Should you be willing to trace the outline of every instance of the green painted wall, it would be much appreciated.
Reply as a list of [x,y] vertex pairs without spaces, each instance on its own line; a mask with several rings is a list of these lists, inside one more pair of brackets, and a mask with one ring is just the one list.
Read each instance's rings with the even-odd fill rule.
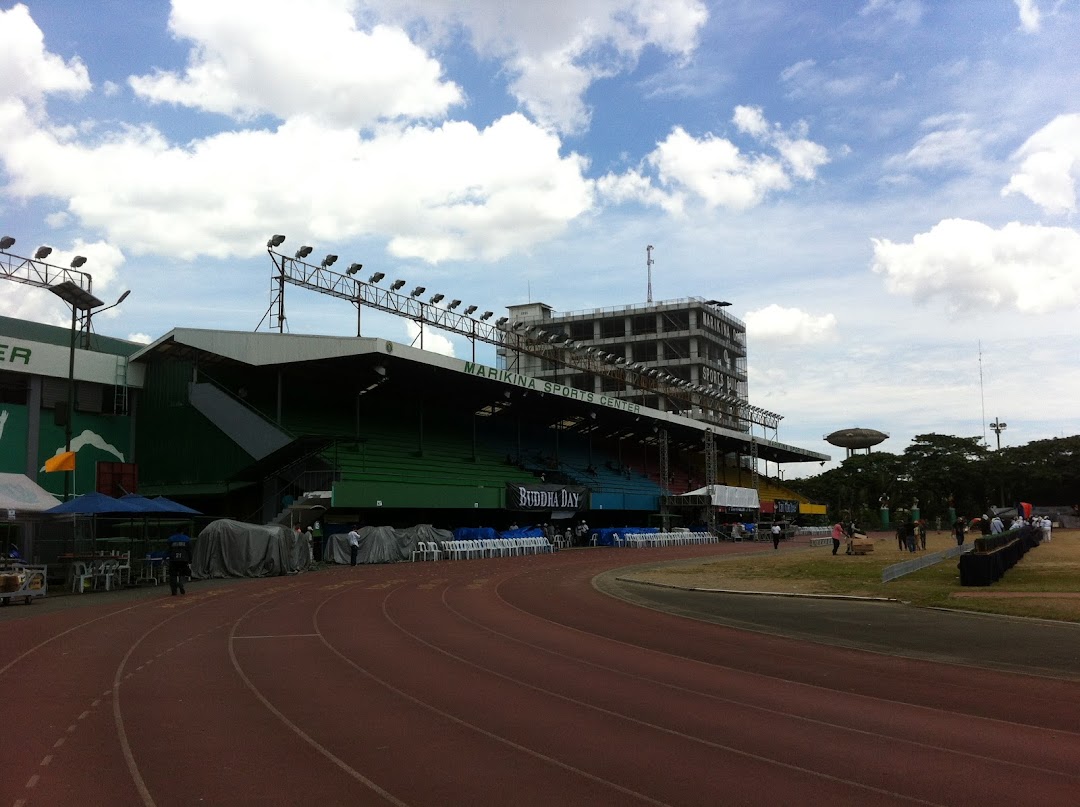
[[97,461],[118,462],[129,462],[131,454],[130,447],[130,420],[128,416],[102,415],[75,412],[72,424],[72,450],[76,452],[76,469],[71,475],[64,472],[46,473],[42,469],[46,460],[65,448],[65,429],[54,424],[51,410],[42,410],[39,435],[37,470],[37,483],[50,492],[59,495],[63,493],[65,475],[72,476],[71,492],[78,494],[92,492],[96,487],[96,465]]
[[387,508],[500,509],[504,508],[505,488],[385,482],[361,482],[343,481],[335,484],[333,491],[333,507],[365,509],[382,507]]
[[29,417],[26,405],[6,404],[0,404],[0,420],[3,420],[2,432],[0,432],[0,472],[11,473],[25,473],[27,437]]
[[154,361],[148,365],[144,392],[140,396],[138,412],[137,459],[139,463],[140,484],[154,487],[222,484],[254,459],[188,403],[188,385],[192,379],[193,365],[188,361]]

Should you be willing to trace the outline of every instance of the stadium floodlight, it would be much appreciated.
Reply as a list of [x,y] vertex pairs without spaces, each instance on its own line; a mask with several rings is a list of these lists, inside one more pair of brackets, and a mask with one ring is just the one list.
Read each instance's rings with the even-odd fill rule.
[[83,266],[86,262],[86,257],[80,255],[76,255],[71,261],[70,266],[73,269],[77,269]]
[[300,259],[304,259],[308,257],[314,249],[310,246],[305,245],[300,247],[295,254],[295,258]]
[[381,272],[376,272],[369,277],[369,283],[376,284],[385,278],[385,274]]
[[441,293],[437,293],[430,298],[430,304],[434,305],[437,304],[443,300],[445,296]]
[[399,279],[394,281],[390,287],[391,291],[396,291],[402,288],[407,282]]
[[453,310],[461,304],[461,299],[453,299],[447,306],[447,310]]
[[512,326],[514,330],[519,330],[525,327],[525,322],[521,321],[517,321]]
[[420,286],[416,286],[410,294],[413,298],[418,297],[426,291],[426,287]]
[[47,246],[40,246],[35,253],[35,260],[43,260],[49,256],[52,252],[52,248]]
[[3,236],[0,240],[0,251],[5,251],[9,249],[16,243],[16,239],[10,236]]
[[491,311],[485,311],[480,318],[483,321],[489,320],[492,315],[493,317],[493,312]]
[[472,315],[478,308],[476,305],[469,305],[464,312],[465,315],[468,316]]
[[352,263],[346,271],[346,275],[354,275],[362,269],[362,264],[358,263]]
[[496,322],[496,327],[501,327],[505,326],[508,321],[508,317],[500,317]]
[[275,248],[280,246],[286,239],[284,235],[279,234],[275,234],[268,240],[267,245],[268,248]]
[[339,256],[332,254],[327,254],[320,264],[321,268],[326,268],[334,264],[337,260]]
[[561,335],[557,334],[550,334],[547,338],[548,342],[553,344],[559,341]]

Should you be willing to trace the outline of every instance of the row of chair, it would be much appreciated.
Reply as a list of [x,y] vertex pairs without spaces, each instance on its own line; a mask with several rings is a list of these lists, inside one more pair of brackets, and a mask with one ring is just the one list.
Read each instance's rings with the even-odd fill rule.
[[461,559],[548,553],[555,551],[555,547],[544,537],[524,537],[476,540],[457,540],[438,542],[420,542],[412,554],[412,561],[420,560]]
[[711,543],[717,542],[717,538],[709,533],[684,531],[680,532],[636,533],[613,534],[614,545],[636,548],[689,545]]
[[130,551],[122,554],[119,558],[103,556],[87,561],[77,561],[73,563],[72,572],[72,593],[83,593],[89,588],[97,591],[102,586],[107,592],[115,586],[120,587],[131,583],[131,574]]

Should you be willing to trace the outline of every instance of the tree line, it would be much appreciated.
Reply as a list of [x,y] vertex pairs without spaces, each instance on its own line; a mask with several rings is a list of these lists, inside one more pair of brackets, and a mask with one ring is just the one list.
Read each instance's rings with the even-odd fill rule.
[[836,468],[808,478],[788,481],[788,487],[828,507],[830,519],[849,518],[865,523],[878,523],[880,507],[887,504],[891,512],[910,510],[916,503],[923,519],[947,519],[953,507],[957,515],[969,518],[988,512],[992,506],[1010,507],[1023,500],[1039,507],[1072,506],[1080,502],[1080,436],[1049,439],[993,451],[978,437],[961,437],[931,433],[916,436],[902,454],[883,452],[852,455]]

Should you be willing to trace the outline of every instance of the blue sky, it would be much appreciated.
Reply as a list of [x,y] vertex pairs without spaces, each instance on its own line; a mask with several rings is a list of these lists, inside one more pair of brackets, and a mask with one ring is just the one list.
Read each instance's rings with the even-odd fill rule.
[[[1080,174],[1080,0],[860,0],[856,1],[550,0],[540,4],[469,0],[174,1],[44,0],[0,8],[0,224],[24,255],[48,243],[58,265],[85,254],[97,295],[109,302],[130,288],[130,298],[94,322],[101,333],[148,341],[175,326],[253,330],[269,305],[271,265],[263,246],[272,232],[287,234],[286,250],[303,244],[489,309],[539,299],[562,311],[645,302],[645,245],[654,244],[654,298],[722,297],[747,324],[751,402],[784,415],[780,440],[827,452],[821,436],[843,426],[875,427],[892,435],[881,448],[901,452],[915,434],[933,431],[994,439],[986,425],[997,416],[1009,423],[1004,444],[1079,433],[1080,273],[1077,184]],[[293,333],[354,334],[355,311],[345,303],[290,287],[285,296]],[[0,314],[64,324],[66,315],[53,296],[9,282],[0,292]],[[405,321],[369,312],[364,332],[404,342],[416,336]],[[424,346],[468,357],[468,344],[436,332]]]

